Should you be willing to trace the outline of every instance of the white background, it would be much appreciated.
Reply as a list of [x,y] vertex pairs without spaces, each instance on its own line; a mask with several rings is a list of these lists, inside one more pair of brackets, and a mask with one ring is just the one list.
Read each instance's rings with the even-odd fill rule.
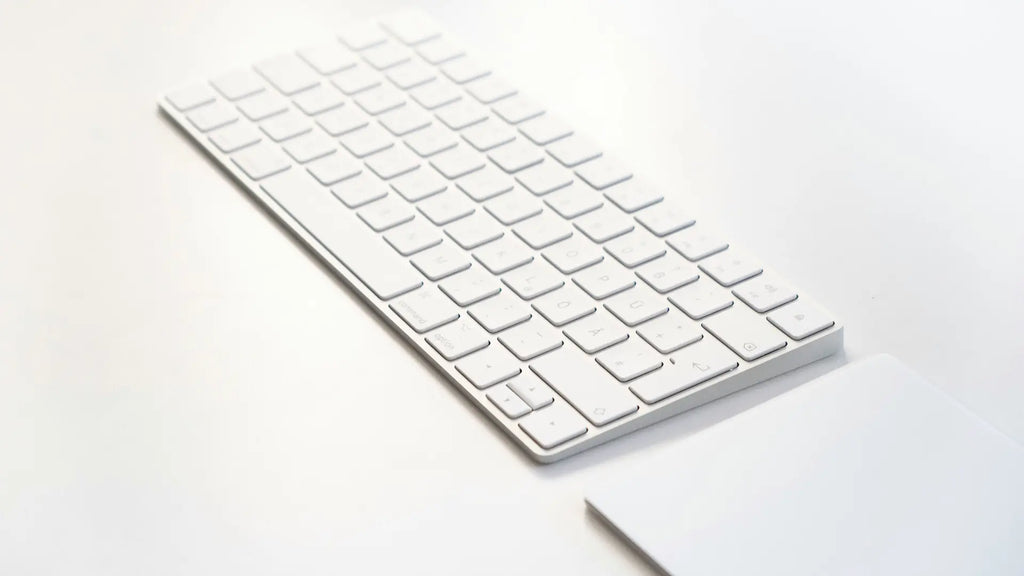
[[646,460],[721,420],[852,359],[883,350],[892,353],[1015,439],[1024,442],[1024,81],[1020,69],[1024,8],[1015,2],[554,2],[424,2],[426,8],[526,92],[600,141],[683,205],[759,256],[834,312],[846,325],[846,353],[549,467],[535,466],[306,253],[156,111],[156,96],[177,84],[328,37],[353,15],[373,15],[398,4],[267,0],[144,2],[0,2],[0,348],[0,574],[158,574],[434,572],[641,573],[649,569],[584,510],[583,495],[595,484],[642,472]]

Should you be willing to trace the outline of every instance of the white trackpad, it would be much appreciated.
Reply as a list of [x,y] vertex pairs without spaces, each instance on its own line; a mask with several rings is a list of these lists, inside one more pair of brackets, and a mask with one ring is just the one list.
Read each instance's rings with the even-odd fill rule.
[[691,438],[631,478],[592,491],[587,503],[665,571],[679,574],[1024,574],[1024,449],[958,405],[890,356],[876,356],[833,372]]

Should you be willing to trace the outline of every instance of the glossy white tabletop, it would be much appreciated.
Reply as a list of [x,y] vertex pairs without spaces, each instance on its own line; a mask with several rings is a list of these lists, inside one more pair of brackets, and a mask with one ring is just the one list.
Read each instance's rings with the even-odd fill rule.
[[583,496],[599,479],[643,468],[645,461],[696,432],[855,358],[882,351],[893,354],[1018,441],[1024,442],[1024,79],[1019,72],[1021,4],[1006,2],[866,2],[827,6],[811,1],[747,2],[433,1],[423,6],[519,86],[578,127],[582,127],[688,208],[758,255],[836,313],[846,325],[845,353],[554,465],[535,466],[363,306],[157,112],[156,96],[174,85],[328,36],[353,16],[380,13],[397,3],[281,0],[65,3],[6,1],[0,17],[0,151],[4,207],[0,212],[0,573],[159,574],[434,572],[455,573],[643,573],[649,569],[584,509]]

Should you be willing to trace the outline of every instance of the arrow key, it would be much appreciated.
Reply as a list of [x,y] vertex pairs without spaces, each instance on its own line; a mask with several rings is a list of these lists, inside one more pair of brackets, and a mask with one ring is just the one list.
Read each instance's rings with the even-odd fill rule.
[[456,365],[456,369],[461,373],[478,389],[484,389],[519,375],[522,371],[518,361],[509,353],[499,346],[489,346],[464,358]]
[[496,386],[489,391],[486,395],[489,400],[494,404],[508,417],[512,419],[518,418],[531,411],[529,406],[521,399],[507,386]]
[[528,404],[530,408],[536,410],[544,407],[552,403],[554,399],[554,395],[550,388],[531,372],[527,371],[512,380],[508,383],[508,387],[519,396],[522,400]]
[[557,402],[541,410],[533,412],[520,421],[519,426],[544,449],[551,449],[586,433],[587,429],[586,422],[571,408],[563,402]]

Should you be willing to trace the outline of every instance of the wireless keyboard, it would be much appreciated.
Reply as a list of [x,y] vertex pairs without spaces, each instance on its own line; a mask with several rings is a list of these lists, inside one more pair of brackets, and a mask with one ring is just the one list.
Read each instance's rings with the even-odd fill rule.
[[590,140],[492,71],[421,12],[405,12],[345,29],[336,39],[257,62],[169,92],[159,102],[161,109],[518,444],[538,462],[551,462],[834,353],[842,344],[842,328],[830,314],[747,253],[725,241]]

